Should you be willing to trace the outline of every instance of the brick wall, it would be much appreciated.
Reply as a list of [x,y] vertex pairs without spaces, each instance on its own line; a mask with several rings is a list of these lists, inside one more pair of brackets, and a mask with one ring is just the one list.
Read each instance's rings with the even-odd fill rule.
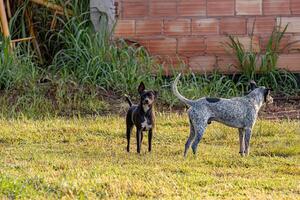
[[[237,62],[224,49],[222,43],[228,41],[227,35],[229,34],[238,36],[241,42],[248,48],[250,39],[249,35],[254,32],[253,44],[255,50],[258,51],[265,48],[267,40],[275,25],[281,22],[282,26],[289,23],[287,33],[282,41],[282,46],[295,41],[300,40],[300,0],[119,0],[119,6],[120,18],[117,24],[115,32],[115,37],[120,37],[129,38],[137,41],[142,45],[146,47],[151,54],[158,57],[160,61],[172,65],[176,68],[178,63],[178,58],[185,62],[189,68],[196,72],[209,72],[215,69],[229,74],[237,70],[229,65]],[[280,56],[278,66],[296,72],[300,72],[300,43],[297,43],[285,49]],[[168,73],[168,68],[166,67],[166,73]]]

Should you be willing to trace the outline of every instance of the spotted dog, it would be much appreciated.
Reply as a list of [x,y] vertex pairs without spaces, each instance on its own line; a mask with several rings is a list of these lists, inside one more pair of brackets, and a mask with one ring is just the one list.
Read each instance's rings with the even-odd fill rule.
[[126,99],[130,107],[127,113],[126,118],[126,126],[127,148],[127,152],[131,151],[130,150],[130,137],[134,124],[136,128],[137,152],[140,153],[142,141],[143,139],[143,133],[144,131],[148,131],[148,150],[150,153],[152,144],[152,138],[154,126],[155,116],[154,117],[153,105],[157,97],[158,92],[151,90],[145,90],[145,86],[143,82],[141,82],[138,88],[138,90],[140,97],[140,101],[138,105],[133,105],[130,99],[126,95]]
[[254,81],[250,81],[250,93],[242,97],[238,97],[229,99],[219,98],[210,98],[206,97],[195,100],[190,100],[181,95],[178,91],[177,85],[181,75],[179,73],[172,86],[173,92],[178,99],[190,106],[188,113],[190,124],[190,134],[185,145],[184,156],[185,158],[188,150],[192,142],[192,149],[194,154],[196,154],[198,145],[208,124],[209,124],[213,121],[219,122],[231,127],[238,128],[239,133],[240,151],[241,156],[248,155],[250,147],[250,141],[252,129],[256,121],[258,112],[264,103],[269,104],[273,102],[273,99],[270,95],[270,89],[263,87],[258,87]]

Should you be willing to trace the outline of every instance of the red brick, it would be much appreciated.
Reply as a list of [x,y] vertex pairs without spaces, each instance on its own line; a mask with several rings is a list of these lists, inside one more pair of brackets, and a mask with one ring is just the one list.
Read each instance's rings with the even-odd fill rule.
[[178,52],[179,54],[188,55],[198,54],[198,55],[204,52],[205,48],[204,38],[196,38],[186,37],[184,38],[179,38],[178,41]]
[[239,15],[261,15],[262,13],[262,0],[236,0],[236,14]]
[[114,34],[115,34],[116,37],[120,37],[120,36],[124,37],[133,36],[135,33],[135,21],[133,20],[118,20],[115,30]]
[[205,73],[214,71],[216,63],[216,57],[214,56],[197,56],[195,57],[191,57],[189,60],[189,66],[192,71],[192,72]]
[[234,0],[221,0],[223,1],[217,0],[207,0],[207,15],[210,16],[233,16],[234,14]]
[[294,14],[300,14],[300,1],[298,0],[290,0],[290,7],[293,15]]
[[154,17],[160,17],[167,16],[165,17],[176,16],[177,14],[177,1],[175,0],[163,0],[165,1],[157,0],[154,0],[150,1],[150,15]]
[[158,55],[158,54],[161,55],[169,54],[167,55],[176,54],[176,52],[177,42],[175,38],[161,38],[159,39],[153,39],[148,41],[148,44],[146,48],[148,49],[151,54]]
[[127,0],[122,2],[123,12],[123,18],[129,18],[146,17],[148,14],[148,1],[146,0]]
[[277,65],[278,67],[286,69],[293,72],[300,72],[300,64],[299,62],[300,54],[282,54],[281,56],[280,54]]
[[246,34],[246,19],[244,18],[222,18],[220,21],[220,30],[221,34]]
[[168,55],[166,56],[159,56],[159,58],[164,64],[168,64],[173,66],[171,67],[177,68],[182,67],[186,64],[187,64],[188,61],[186,57],[182,56],[174,55]]
[[[293,35],[295,36],[291,36],[289,39],[288,43],[290,44],[288,48],[289,52],[296,52],[300,53],[300,35]],[[299,64],[300,66],[300,61]]]
[[217,57],[217,65],[216,70],[221,73],[230,74],[231,74],[241,71],[238,68],[239,64],[237,58],[234,57],[234,55],[230,56],[224,55],[220,55],[218,56]]
[[163,65],[163,71],[164,75],[172,75],[177,72],[186,73],[188,72],[188,68],[186,67],[188,64],[188,60],[186,57],[175,55],[168,55],[166,56],[155,56],[154,58],[159,64]]
[[255,18],[252,18],[248,19],[247,27],[249,35],[253,30],[253,23],[254,25],[254,34],[263,35],[263,34],[270,35],[272,32],[276,24],[276,19],[273,17],[259,17]]
[[205,52],[209,54],[225,54],[229,53],[225,50],[225,48],[224,44],[229,41],[228,37],[222,36],[210,36],[205,39],[206,48]]
[[[227,53],[234,51],[226,45],[228,41],[229,42],[230,42],[229,38],[224,36],[214,36],[212,37],[207,37],[205,41],[206,45],[206,50],[205,52],[209,54],[229,54]],[[239,37],[235,38],[238,39],[240,43],[244,46],[244,49],[249,51],[251,46],[251,38],[247,36],[241,36],[243,37]],[[256,52],[259,52],[260,48],[259,45],[259,38],[255,36],[255,37],[252,38],[252,50]]]
[[250,51],[250,48],[252,48],[252,51],[256,52],[260,52],[260,42],[258,37],[257,36],[253,36],[251,41],[251,37],[247,36],[242,36],[244,37],[238,37],[238,39],[243,46],[244,46],[245,50]]
[[161,35],[162,31],[162,20],[140,20],[136,21],[136,34],[139,36],[159,35]]
[[175,20],[168,20],[164,21],[164,34],[169,35],[187,35],[191,34],[191,20],[189,19],[177,19]]
[[136,38],[138,39],[134,39],[133,41],[134,42],[129,44],[133,44],[137,43],[137,45],[135,46],[139,46],[137,47],[142,46],[146,48],[148,47],[148,40],[140,38]]
[[[289,51],[290,47],[289,43],[292,41],[291,37],[293,36],[291,35],[285,34],[282,38],[280,43],[279,45],[279,49],[280,53],[287,53]],[[296,39],[296,38],[297,37],[293,38]]]
[[192,20],[192,34],[195,35],[209,35],[218,34],[218,23],[219,23],[217,19],[211,18],[207,18],[209,19],[200,19]]
[[[258,36],[253,36],[252,38],[249,36],[238,36],[240,37],[235,37],[235,40],[238,40],[242,45],[245,51],[261,52],[260,51],[260,41]],[[227,53],[228,52],[232,52],[234,51],[226,46]]]
[[178,3],[178,14],[181,16],[205,16],[206,14],[206,1],[204,0],[180,0]]
[[[286,34],[286,35],[283,36],[279,45],[279,51],[286,50],[284,51],[288,51],[288,50],[287,46],[290,40],[291,36]],[[260,48],[264,51],[265,51],[270,38],[270,35],[265,35],[267,36],[262,36],[260,40]]]
[[267,15],[283,15],[290,14],[290,7],[289,3],[285,0],[264,0],[263,2],[263,6],[264,14]]
[[290,33],[300,33],[300,17],[285,17],[279,18],[278,16],[277,20],[277,24],[281,24],[281,28],[284,28],[288,23],[287,31],[285,32]]

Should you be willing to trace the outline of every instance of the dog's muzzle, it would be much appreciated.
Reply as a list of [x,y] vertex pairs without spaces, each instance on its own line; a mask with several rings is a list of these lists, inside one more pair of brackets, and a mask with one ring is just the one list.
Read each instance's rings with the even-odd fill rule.
[[148,98],[144,99],[142,103],[144,104],[142,105],[149,105],[153,102]]

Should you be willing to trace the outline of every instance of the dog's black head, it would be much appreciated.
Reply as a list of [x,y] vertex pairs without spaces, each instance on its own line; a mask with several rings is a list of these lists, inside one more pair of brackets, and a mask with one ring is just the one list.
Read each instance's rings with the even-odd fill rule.
[[145,86],[143,82],[141,82],[138,88],[138,91],[140,95],[140,98],[141,102],[140,100],[141,105],[147,106],[151,106],[154,102],[157,97],[158,93],[157,91],[149,90],[145,90]]
[[262,87],[258,87],[255,81],[251,80],[253,81],[250,81],[250,87],[251,91],[258,89],[263,95],[264,97],[264,103],[269,104],[273,103],[273,98],[272,98],[270,93],[272,90],[273,89]]

